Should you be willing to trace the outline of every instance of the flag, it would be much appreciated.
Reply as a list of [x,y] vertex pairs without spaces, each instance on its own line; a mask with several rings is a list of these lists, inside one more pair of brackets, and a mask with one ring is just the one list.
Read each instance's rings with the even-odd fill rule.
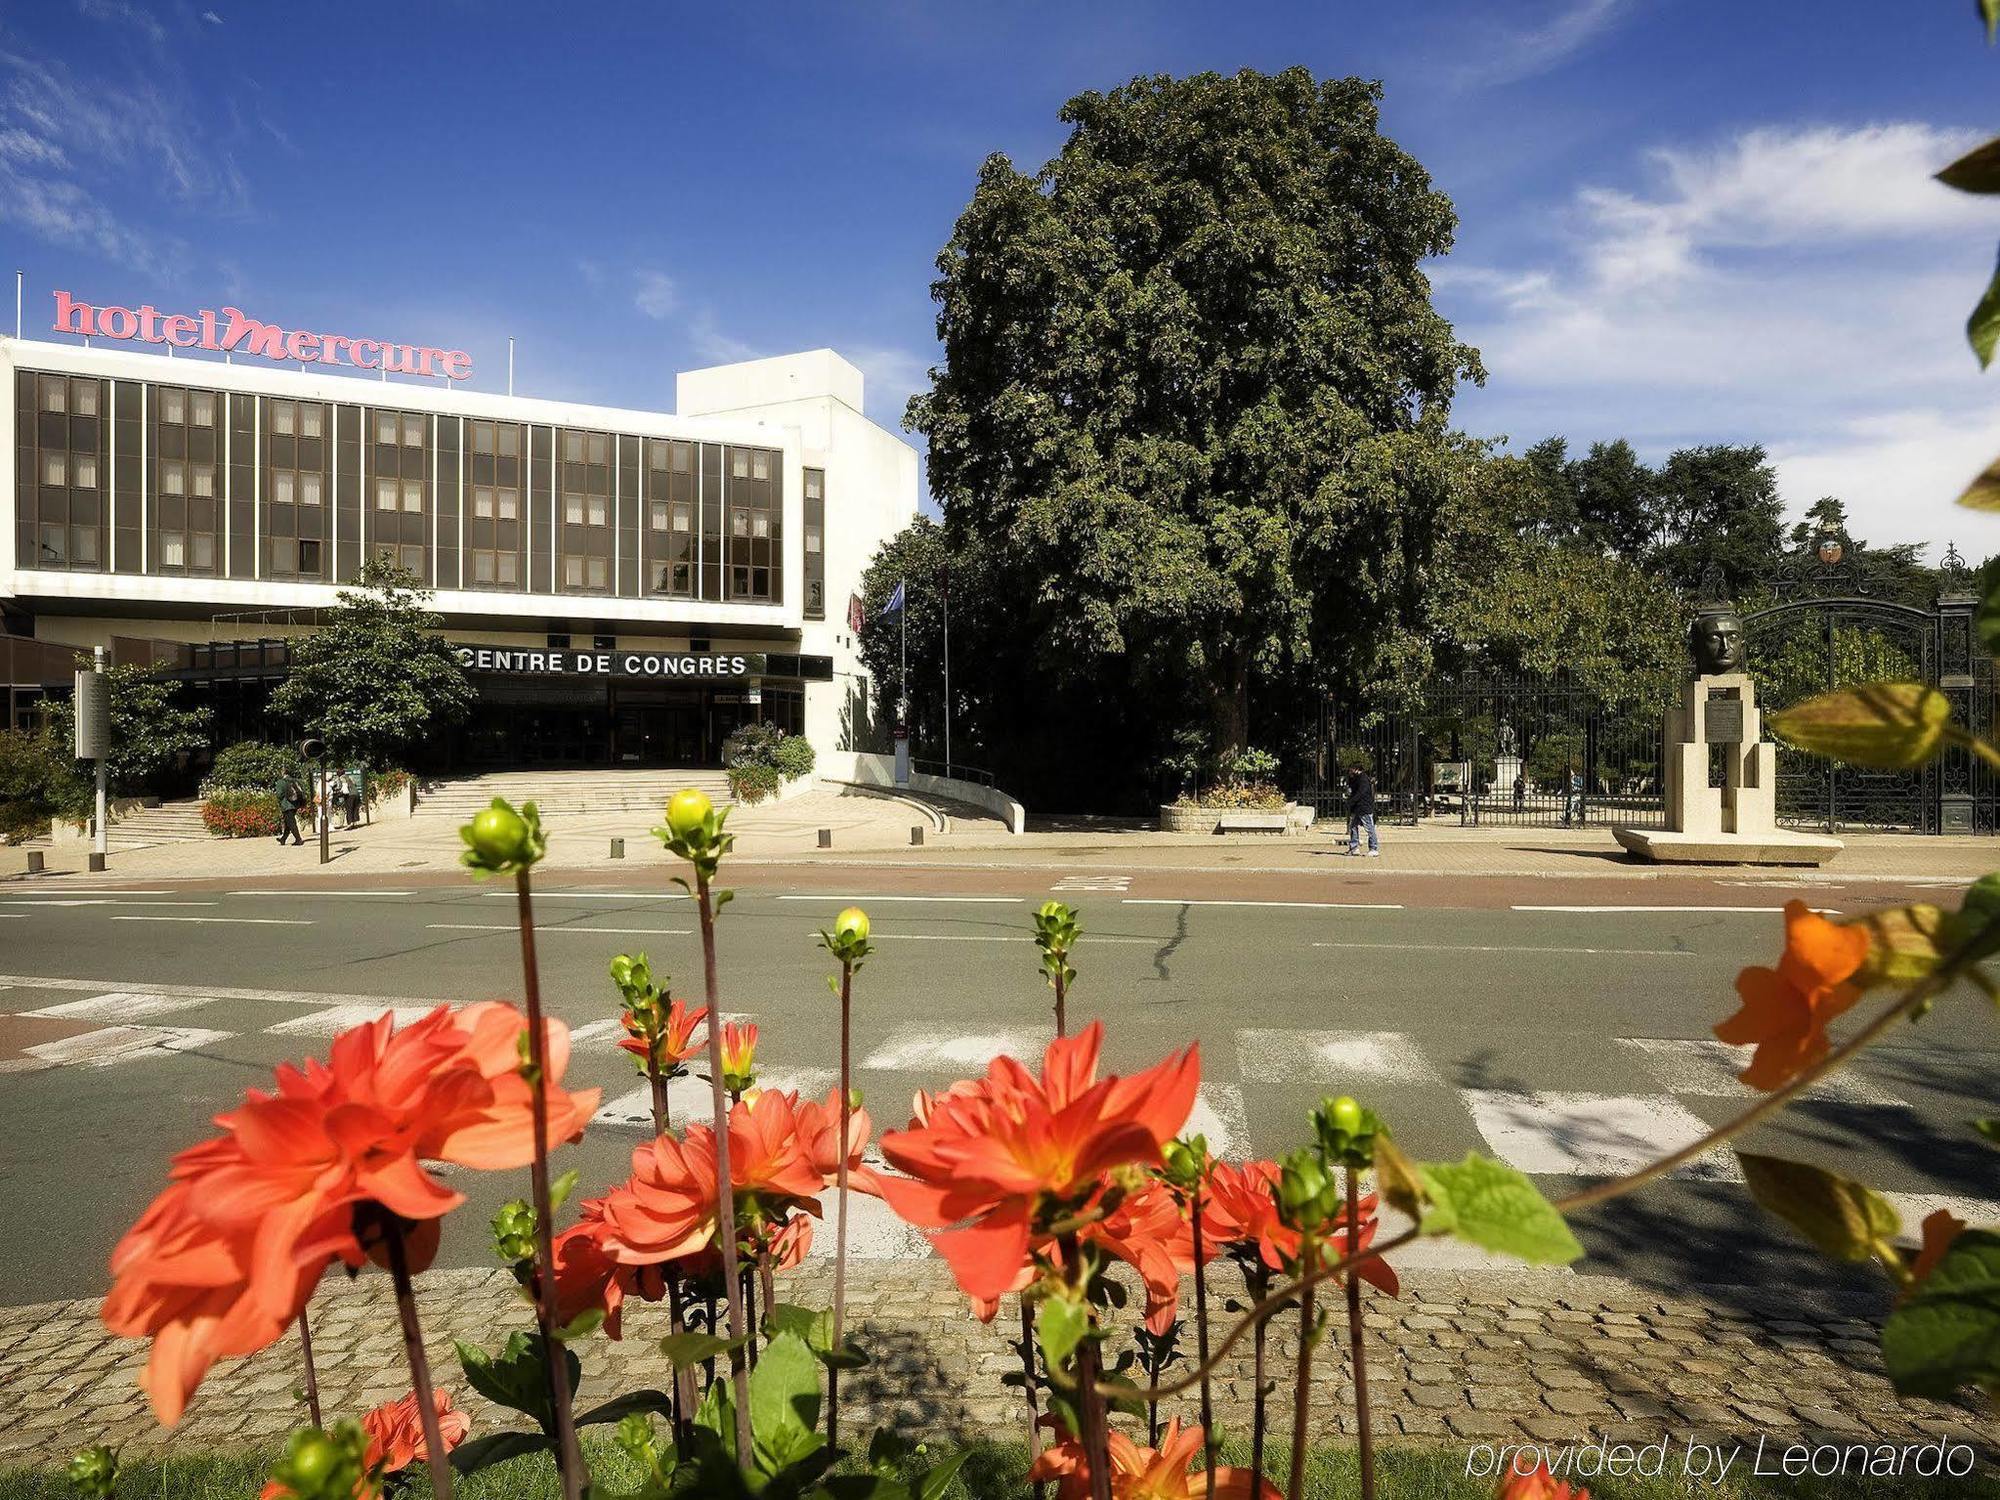
[[899,581],[885,606],[881,612],[884,616],[893,614],[903,609],[905,602],[905,585],[904,581]]
[[862,633],[865,620],[862,601],[858,594],[851,593],[848,614],[848,621],[851,633],[857,637]]

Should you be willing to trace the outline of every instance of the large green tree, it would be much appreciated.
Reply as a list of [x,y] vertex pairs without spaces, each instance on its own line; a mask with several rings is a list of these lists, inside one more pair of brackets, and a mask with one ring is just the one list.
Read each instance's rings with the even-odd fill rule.
[[[109,668],[107,687],[110,739],[107,779],[111,794],[129,796],[169,792],[185,786],[194,758],[207,749],[212,715],[207,705],[187,703],[181,682],[158,674],[149,665],[130,664]],[[74,705],[65,701],[50,706],[48,721],[53,742],[67,754],[74,744]],[[85,783],[90,777],[88,763],[74,763]],[[89,667],[89,657],[78,656],[78,666]]]
[[1659,532],[1653,568],[1689,598],[1713,592],[1729,600],[1747,598],[1770,571],[1784,547],[1783,504],[1777,492],[1776,476],[1761,445],[1707,445],[1675,451],[1657,472]]
[[[982,765],[981,727],[991,718],[988,698],[995,676],[983,644],[989,637],[984,622],[993,603],[985,586],[987,573],[974,556],[948,548],[943,529],[929,516],[921,516],[882,546],[864,574],[861,593],[863,609],[862,653],[873,685],[867,723],[851,725],[858,748],[888,749],[899,700],[907,686],[907,708],[914,755],[938,761],[945,755],[946,680],[949,675],[953,759],[968,765]],[[899,583],[905,589],[901,610],[888,609]],[[947,624],[949,629],[950,671],[946,671]]]
[[1097,746],[1122,764],[1158,758],[1198,726],[1217,755],[1279,731],[1327,682],[1361,683],[1395,673],[1422,644],[1411,634],[1418,578],[1449,481],[1448,405],[1458,379],[1480,374],[1477,356],[1434,309],[1423,264],[1451,246],[1454,211],[1417,161],[1379,131],[1379,85],[1291,71],[1149,78],[1070,100],[1061,113],[1071,132],[1057,156],[1031,175],[991,156],[941,258],[934,288],[944,359],[907,419],[930,443],[930,477],[954,550],[979,549],[992,601],[985,642],[1005,683],[986,729],[1028,754],[1027,729],[1071,764]]
[[448,642],[437,633],[442,623],[414,574],[382,563],[365,564],[356,588],[341,590],[338,605],[315,633],[293,640],[290,673],[271,695],[272,712],[327,742],[330,752],[343,759],[358,757],[377,766],[395,763],[443,727],[462,720],[477,695]]

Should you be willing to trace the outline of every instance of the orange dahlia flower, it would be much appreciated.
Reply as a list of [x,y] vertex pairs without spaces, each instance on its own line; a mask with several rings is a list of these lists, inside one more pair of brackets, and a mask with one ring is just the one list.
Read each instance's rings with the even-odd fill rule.
[[[808,1100],[795,1102],[798,1130],[814,1168],[830,1187],[837,1181],[840,1159],[840,1099],[837,1085],[823,1102]],[[850,1187],[866,1193],[876,1194],[876,1174],[863,1165],[863,1155],[872,1131],[872,1121],[866,1109],[857,1104],[850,1107],[846,1153]]]
[[[1263,1500],[1282,1500],[1278,1486],[1245,1468],[1217,1467],[1212,1490],[1202,1460],[1204,1428],[1183,1425],[1177,1417],[1166,1424],[1158,1449],[1141,1447],[1120,1431],[1109,1433],[1110,1492],[1114,1500]],[[1055,1500],[1090,1500],[1091,1486],[1086,1454],[1080,1443],[1071,1438],[1041,1452],[1027,1476],[1035,1483],[1056,1480]]]
[[653,1066],[663,1075],[671,1074],[699,1049],[694,1033],[708,1015],[707,1007],[698,1007],[690,1011],[684,1001],[674,999],[668,1006],[664,1025],[656,1038],[649,1038],[630,1010],[623,1012],[621,1019],[629,1035],[619,1041],[618,1047],[637,1057],[643,1064],[650,1057]]
[[1856,1002],[1861,988],[1851,980],[1868,956],[1870,941],[1865,928],[1832,923],[1794,898],[1785,907],[1786,946],[1776,968],[1745,967],[1735,981],[1742,1008],[1712,1030],[1725,1043],[1757,1046],[1750,1065],[1739,1075],[1743,1083],[1768,1092],[1825,1058],[1830,1049],[1826,1026]]
[[[381,1473],[392,1474],[429,1459],[417,1397],[413,1391],[396,1400],[380,1404],[363,1415],[359,1422],[367,1437],[366,1462],[371,1471],[379,1464]],[[458,1447],[470,1432],[470,1416],[454,1408],[447,1388],[433,1387],[434,1406],[442,1441],[447,1452]]]
[[[173,1424],[214,1359],[253,1351],[272,1341],[298,1316],[325,1267],[337,1258],[356,1268],[380,1250],[370,1221],[383,1212],[415,1224],[406,1242],[412,1269],[426,1267],[436,1248],[439,1217],[465,1200],[422,1166],[431,1159],[484,1170],[523,1166],[533,1158],[532,1090],[520,1073],[519,1046],[526,1020],[510,1006],[488,1003],[457,1010],[442,1007],[400,1031],[388,1015],[337,1036],[328,1062],[278,1068],[274,1094],[251,1089],[238,1109],[215,1117],[223,1133],[177,1155],[169,1184],[112,1252],[114,1283],[101,1314],[113,1333],[155,1340],[142,1383],[163,1423]],[[575,1140],[597,1106],[599,1090],[565,1091],[559,1084],[568,1059],[568,1028],[547,1022],[545,1097],[551,1141]]]
[[967,1295],[984,1304],[1016,1288],[1036,1248],[1049,1242],[1051,1222],[1088,1202],[1114,1167],[1159,1164],[1162,1146],[1181,1130],[1194,1101],[1199,1075],[1198,1051],[1194,1046],[1143,1073],[1127,1078],[1096,1076],[1103,1029],[1096,1022],[1077,1035],[1050,1043],[1039,1079],[1011,1057],[995,1058],[983,1080],[924,1100],[909,1129],[884,1134],[881,1151],[906,1177],[880,1176],[880,1193],[901,1217],[925,1229]]
[[[1297,1268],[1301,1232],[1283,1223],[1274,1193],[1281,1173],[1275,1161],[1259,1160],[1236,1166],[1218,1161],[1212,1170],[1208,1199],[1216,1218],[1204,1214],[1204,1237],[1220,1229],[1227,1243],[1256,1246],[1259,1260],[1274,1272]],[[1360,1224],[1358,1236],[1350,1234],[1344,1208],[1319,1229],[1322,1264],[1370,1247],[1379,1230],[1377,1194],[1369,1193],[1359,1197]],[[1356,1266],[1356,1276],[1395,1297],[1400,1291],[1399,1278],[1386,1261],[1377,1256]]]
[[760,1031],[754,1022],[725,1022],[722,1027],[720,1046],[725,1087],[739,1091],[747,1089],[754,1079],[755,1053]]
[[1510,1469],[1502,1478],[1496,1490],[1496,1500],[1590,1500],[1589,1490],[1556,1479],[1544,1459],[1533,1469],[1525,1473]]

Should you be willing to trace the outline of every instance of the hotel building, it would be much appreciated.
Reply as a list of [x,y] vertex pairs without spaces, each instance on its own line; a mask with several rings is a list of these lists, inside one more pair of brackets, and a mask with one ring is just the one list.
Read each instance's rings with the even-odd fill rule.
[[849,615],[866,563],[917,514],[918,458],[908,445],[864,416],[861,372],[829,349],[680,373],[673,414],[485,394],[442,382],[392,381],[304,366],[0,337],[0,374],[12,394],[0,417],[13,460],[1,482],[11,523],[0,529],[0,660],[10,724],[31,724],[40,696],[66,688],[76,650],[109,644],[115,660],[149,661],[216,705],[219,739],[278,731],[263,721],[262,698],[283,672],[290,638],[310,629],[369,559],[388,559],[420,577],[479,689],[479,704],[439,757],[453,767],[717,764],[724,737],[746,719],[772,720],[824,750],[847,749],[874,712]]

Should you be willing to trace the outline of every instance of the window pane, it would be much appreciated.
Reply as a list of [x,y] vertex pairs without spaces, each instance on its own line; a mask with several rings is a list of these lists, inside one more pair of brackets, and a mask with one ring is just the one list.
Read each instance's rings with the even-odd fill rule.
[[804,548],[807,553],[812,554],[819,553],[822,549],[821,533],[818,527],[808,527],[805,532]]
[[650,507],[650,520],[651,530],[664,531],[668,529],[669,519],[669,507],[665,502],[653,501]]
[[737,509],[732,511],[731,518],[731,527],[732,535],[739,537],[746,537],[749,533],[749,515],[745,510]]
[[96,381],[80,379],[74,382],[73,395],[73,409],[77,415],[94,416],[98,414],[98,386]]
[[282,400],[274,400],[270,403],[271,429],[274,434],[283,435],[292,435],[295,428],[295,408],[293,402]]
[[520,430],[515,424],[503,424],[497,430],[499,456],[513,457],[518,456],[520,444]]
[[676,533],[685,534],[691,532],[691,507],[686,505],[675,505],[673,519],[673,529]]
[[808,499],[818,499],[823,497],[823,475],[821,471],[815,470],[806,470],[804,477],[804,496]]
[[95,564],[98,556],[97,543],[97,529],[93,526],[79,526],[73,528],[73,550],[72,561],[76,563]]
[[475,518],[492,519],[494,512],[493,490],[489,487],[475,487],[473,513]]
[[160,397],[162,422],[177,424],[184,422],[184,393],[178,390],[163,390]]
[[59,450],[44,454],[42,483],[52,486],[61,486],[67,484],[67,454]]
[[582,567],[582,559],[578,557],[566,557],[564,561],[564,577],[566,586],[576,587],[581,585],[583,576]]
[[398,440],[398,419],[396,413],[380,412],[377,416],[377,439],[378,443],[393,444]]
[[396,480],[380,476],[377,482],[377,500],[378,510],[393,511],[398,508],[398,484]]
[[658,440],[647,440],[648,466],[654,470],[664,471],[667,467],[669,444]]
[[193,565],[201,569],[211,569],[214,565],[214,539],[212,535],[197,532],[191,537]]
[[566,460],[572,462],[581,462],[583,458],[583,434],[575,431],[565,431],[564,436],[564,455]]
[[406,414],[403,419],[403,444],[407,446],[420,447],[424,444],[426,431],[426,419],[420,415]]
[[290,471],[280,471],[273,474],[273,483],[272,498],[275,503],[292,504],[295,498],[295,476]]
[[301,540],[298,544],[298,569],[302,574],[315,575],[320,572],[320,542],[316,540]]
[[67,528],[59,525],[42,525],[41,530],[41,562],[45,565],[60,565],[66,563],[68,552]]
[[481,551],[474,554],[474,582],[489,584],[495,581],[495,559],[492,553]]
[[485,422],[473,422],[471,426],[472,452],[482,454],[489,454],[493,452],[493,424]]
[[215,466],[209,463],[197,463],[192,466],[192,494],[203,497],[212,497],[214,493],[214,482]]
[[66,412],[68,405],[68,382],[57,376],[43,376],[41,382],[42,409],[49,412]]
[[677,442],[672,445],[673,453],[673,467],[676,472],[691,472],[691,445],[683,442]]
[[605,434],[593,433],[589,435],[589,460],[592,464],[603,465],[609,462],[608,438]]
[[517,582],[517,555],[509,550],[498,554],[498,575],[500,583],[511,584]]
[[161,464],[161,490],[164,495],[181,495],[185,493],[185,482],[184,465],[179,461],[166,461]]
[[309,438],[319,438],[322,434],[322,424],[323,416],[322,407],[317,403],[301,403],[299,407],[299,432],[301,436]]
[[608,524],[608,502],[602,497],[592,496],[588,502],[588,523],[594,526],[604,526]]
[[401,550],[402,566],[409,571],[421,574],[423,567],[423,548],[419,545],[406,545]]
[[606,587],[608,574],[608,563],[606,559],[593,557],[587,560],[588,587],[599,589]]
[[758,538],[767,538],[769,534],[769,517],[767,513],[760,511],[752,515],[752,535]]
[[518,520],[518,493],[514,488],[498,490],[498,513],[501,520]]
[[161,559],[163,566],[178,568],[184,566],[185,560],[184,541],[183,534],[178,532],[162,532],[161,537]]
[[763,452],[758,452],[752,455],[752,478],[759,480],[767,480],[769,476],[769,455]]
[[299,476],[300,487],[299,502],[304,505],[319,506],[322,502],[322,476],[316,472],[309,472]]
[[421,513],[423,495],[422,480],[404,480],[402,490],[403,508],[406,513]]
[[732,452],[732,477],[739,478],[749,478],[749,454],[744,450],[735,448]]
[[565,521],[571,524],[582,524],[584,517],[584,504],[582,495],[567,492],[564,497]]

